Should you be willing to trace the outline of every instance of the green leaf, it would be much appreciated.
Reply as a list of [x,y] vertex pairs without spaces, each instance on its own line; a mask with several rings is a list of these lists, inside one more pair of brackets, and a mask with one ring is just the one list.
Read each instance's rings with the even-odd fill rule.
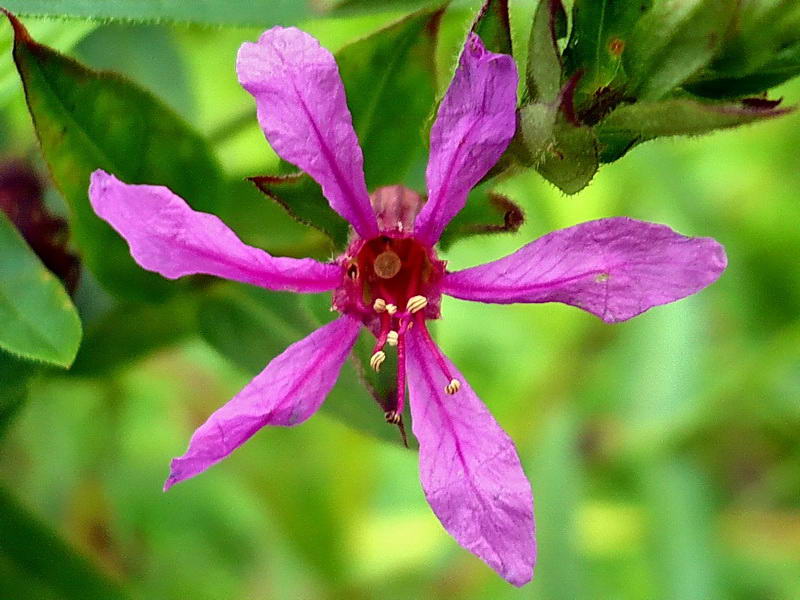
[[705,70],[689,81],[683,87],[689,92],[699,96],[716,99],[739,98],[751,95],[757,95],[794,77],[800,75],[800,42],[776,53],[771,61],[765,64],[753,73],[740,76],[731,77],[713,70]]
[[739,3],[735,22],[719,56],[715,58],[711,68],[718,73],[730,77],[740,77],[757,73],[784,50],[800,42],[800,5],[794,0],[748,0]]
[[787,109],[749,107],[741,103],[717,103],[703,102],[686,98],[664,100],[656,102],[639,102],[617,108],[597,127],[596,132],[602,148],[602,160],[607,163],[619,158],[636,144],[659,137],[683,135],[700,135],[719,129],[730,128],[787,114],[793,110]]
[[6,489],[0,487],[0,539],[4,540],[0,547],[0,552],[5,559],[34,580],[53,591],[60,598],[67,600],[122,600],[130,598],[119,586],[100,573],[89,561],[68,545],[53,531],[17,502]]
[[710,98],[734,98],[757,94],[800,74],[800,5],[794,0],[748,0],[739,4],[733,24],[720,52],[709,66],[692,77],[683,87],[694,94]]
[[452,244],[465,237],[475,235],[503,233],[516,233],[525,221],[523,209],[508,198],[492,191],[493,180],[480,185],[472,190],[464,207],[447,226],[439,242],[442,249],[448,249]]
[[0,351],[0,440],[6,431],[14,417],[18,412],[27,396],[29,379],[35,374],[38,369],[33,363],[16,358],[6,352]]
[[592,129],[588,127],[574,125],[563,119],[557,119],[553,132],[553,141],[552,146],[548,148],[545,159],[536,167],[540,174],[567,194],[575,194],[587,186],[597,171],[599,166],[597,139]]
[[746,96],[759,94],[800,74],[800,41],[784,48],[772,54],[769,61],[760,66],[754,72],[737,75],[731,75],[724,71],[719,71],[714,68],[705,69],[684,84],[684,89],[693,94],[710,98],[740,98]]
[[[62,52],[69,51],[90,32],[97,27],[97,24],[86,22],[70,22],[62,21],[43,20],[30,23],[29,28],[32,36],[48,46]],[[13,61],[2,60],[0,64],[0,105],[5,106],[12,97],[19,93],[19,77]],[[11,53],[13,45],[13,31],[4,27],[0,31],[0,57]]]
[[81,324],[76,311],[68,295],[56,277],[44,267],[6,217],[4,213],[0,212],[0,348],[18,356],[68,368],[75,356],[81,337]]
[[311,177],[303,173],[296,173],[291,175],[257,176],[249,178],[263,193],[283,207],[291,216],[300,222],[315,228],[324,233],[329,237],[336,249],[343,249],[347,243],[349,227],[346,221],[331,208],[320,187]]
[[555,102],[560,92],[562,83],[562,62],[560,49],[557,41],[566,26],[566,15],[561,0],[540,0],[532,22],[526,71],[526,85],[527,95],[530,100],[535,102],[550,103]]
[[160,304],[149,304],[122,302],[94,322],[86,323],[84,339],[70,373],[79,376],[103,376],[120,367],[126,367],[136,360],[157,349],[174,344],[188,337],[195,332],[195,298],[185,293]]
[[74,50],[75,56],[92,69],[113,71],[124,74],[140,85],[154,92],[180,114],[188,118],[193,116],[195,104],[184,57],[181,53],[173,31],[160,25],[113,23],[98,27],[77,44]]
[[373,190],[380,186],[397,184],[403,181],[413,161],[423,154],[425,147],[422,132],[435,101],[435,36],[443,10],[437,9],[416,13],[343,48],[335,56],[345,88],[355,130],[364,154],[364,166],[368,189]]
[[87,197],[89,174],[100,167],[128,182],[166,185],[198,209],[212,212],[220,187],[219,167],[204,140],[156,98],[129,82],[113,74],[96,72],[32,40],[19,21],[9,15],[15,30],[14,58],[25,88],[26,98],[43,152],[54,180],[70,207],[72,232],[86,263],[105,287],[119,296],[137,299],[162,299],[178,287],[174,284],[135,265],[124,240],[93,213]]
[[236,365],[253,375],[261,371],[268,362],[280,353],[290,344],[307,335],[315,324],[305,315],[295,294],[271,292],[256,288],[226,283],[213,286],[200,300],[198,311],[198,325],[200,334],[213,347]]
[[564,53],[565,75],[570,76],[578,72],[583,73],[575,93],[575,104],[580,112],[603,111],[601,107],[593,108],[593,104],[607,104],[611,95],[618,102],[626,79],[621,60],[629,40],[631,31],[639,18],[650,6],[654,0],[632,0],[621,2],[613,0],[575,0],[572,13],[572,31]]
[[537,103],[530,103],[519,110],[520,120],[515,140],[511,144],[518,144],[517,154],[521,156],[522,162],[528,166],[534,166],[544,161],[547,157],[548,149],[552,143],[553,131],[558,110],[552,104]]
[[[273,255],[297,257],[312,257],[323,261],[330,258],[332,247],[330,238],[300,222],[277,203],[265,198],[261,191],[245,178],[241,179],[226,180],[224,196],[219,199],[214,212],[247,244],[264,249]],[[332,211],[340,226],[344,221]]]
[[86,19],[101,21],[115,20],[130,21],[171,22],[214,25],[243,25],[264,26],[299,22],[313,14],[309,2],[302,0],[271,0],[267,3],[244,0],[175,0],[167,2],[160,0],[95,0],[91,2],[86,0],[4,0],[4,7],[23,16],[43,16]]
[[509,0],[486,0],[481,8],[472,30],[480,37],[487,49],[493,52],[512,55],[512,48],[511,27],[509,13]]
[[596,173],[599,166],[597,139],[592,129],[588,127],[575,125],[567,120],[563,113],[551,105],[539,104],[530,104],[520,109],[520,129],[518,134],[525,149],[522,155],[525,165],[533,167],[545,178],[567,194],[574,194],[586,187]]
[[629,88],[633,95],[640,99],[657,100],[679,86],[709,63],[718,51],[734,15],[738,0],[660,0],[654,2],[653,6],[637,23],[631,35],[630,43],[623,55],[623,65],[629,76]]
[[[261,289],[230,283],[223,283],[213,288],[201,301],[198,313],[200,333],[211,346],[250,375],[254,376],[289,345],[305,337],[323,323],[316,315],[323,313],[330,315],[329,297],[322,295],[302,297],[296,294],[269,292]],[[397,432],[384,422],[383,411],[361,382],[351,361],[347,361],[336,385],[323,405],[324,412],[355,428],[382,439],[396,443],[400,441]]]

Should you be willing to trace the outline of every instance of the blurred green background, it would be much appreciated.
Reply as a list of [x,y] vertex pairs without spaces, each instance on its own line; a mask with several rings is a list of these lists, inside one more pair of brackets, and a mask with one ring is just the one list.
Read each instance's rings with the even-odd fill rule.
[[[800,398],[800,114],[702,138],[651,142],[601,170],[585,191],[568,198],[533,173],[504,182],[503,190],[526,209],[527,222],[518,234],[457,241],[444,255],[453,270],[494,259],[551,230],[615,214],[664,223],[687,235],[712,236],[725,245],[731,263],[720,281],[696,296],[611,327],[578,310],[563,305],[491,306],[445,298],[435,337],[516,442],[535,493],[539,556],[534,583],[517,590],[448,537],[428,508],[418,484],[416,453],[359,432],[322,412],[298,428],[264,430],[222,464],[163,495],[161,489],[170,458],[183,452],[193,429],[247,381],[247,375],[196,334],[183,335],[180,318],[163,345],[98,374],[50,370],[39,373],[0,447],[0,598],[294,599],[339,598],[741,599],[790,600],[800,596]],[[251,98],[237,85],[233,65],[237,46],[258,36],[262,28],[205,28],[176,25],[115,25],[26,19],[33,35],[90,65],[120,71],[160,97],[209,138],[229,177],[238,178],[274,170],[278,165],[255,122]],[[3,23],[0,36],[0,150],[3,158],[25,158],[45,173],[9,51],[10,27]],[[320,247],[320,235],[307,232],[253,191],[251,199],[272,252],[298,253]],[[310,20],[299,24],[333,51],[399,16],[381,13],[347,18]],[[110,299],[85,270],[76,301],[88,333],[111,308]],[[284,343],[265,340],[262,347],[240,349],[251,364],[265,364]],[[361,394],[351,398],[353,415],[380,423],[383,414]],[[111,346],[127,342],[111,328],[94,332]],[[794,102],[800,95],[796,81],[773,92]],[[456,53],[457,38],[438,49],[445,66]],[[132,313],[133,326],[148,330],[147,314]],[[77,363],[100,361],[88,345]],[[122,591],[103,588],[107,579],[119,583]],[[57,208],[60,198],[50,189],[47,200]],[[419,173],[405,182],[420,187]]]

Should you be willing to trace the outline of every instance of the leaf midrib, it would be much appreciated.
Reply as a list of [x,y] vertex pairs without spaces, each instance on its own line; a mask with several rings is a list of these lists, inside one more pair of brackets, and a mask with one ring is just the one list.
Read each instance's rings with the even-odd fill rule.
[[[115,160],[112,159],[105,148],[95,142],[83,125],[75,116],[75,112],[68,109],[66,102],[51,83],[27,44],[23,43],[29,57],[28,64],[33,66],[37,72],[38,77],[43,83],[43,87],[49,92],[49,96],[55,100],[62,113],[66,114],[76,131],[84,138],[88,146],[94,150],[109,167],[109,169],[118,174],[127,173],[125,169],[120,169]],[[94,75],[94,73],[79,63],[44,46],[39,47],[60,59],[70,62],[71,66],[81,68]],[[28,83],[23,78],[26,100],[36,125],[37,134],[39,130],[38,122],[29,94]],[[58,178],[53,178],[54,182],[58,185]],[[46,145],[42,143],[43,150]],[[18,47],[15,41],[15,48]]]

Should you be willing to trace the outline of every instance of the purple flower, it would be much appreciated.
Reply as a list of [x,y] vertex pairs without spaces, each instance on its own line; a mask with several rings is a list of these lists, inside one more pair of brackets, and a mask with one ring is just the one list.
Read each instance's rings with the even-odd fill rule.
[[513,444],[454,366],[431,339],[425,321],[439,318],[441,294],[487,303],[560,302],[579,307],[610,323],[625,320],[651,308],[693,294],[716,280],[727,265],[723,248],[711,238],[687,238],[664,226],[622,218],[603,219],[552,232],[498,261],[451,273],[433,248],[449,221],[464,205],[469,191],[499,158],[515,132],[517,73],[512,57],[487,51],[478,37],[470,33],[452,82],[440,106],[431,133],[426,199],[399,185],[367,192],[362,166],[363,161],[334,58],[314,38],[297,29],[276,27],[265,32],[256,43],[245,43],[238,53],[237,68],[240,82],[256,99],[259,122],[275,152],[311,175],[320,184],[331,205],[356,231],[346,252],[328,265],[309,259],[277,257],[244,244],[215,216],[195,211],[165,187],[125,184],[101,170],[93,173],[89,193],[94,210],[128,241],[133,256],[141,266],[171,278],[202,272],[271,289],[309,293],[333,291],[333,306],[342,316],[289,347],[193,434],[187,453],[173,460],[165,489],[218,463],[265,425],[293,426],[306,420],[323,404],[363,325],[377,337],[371,364],[377,370],[393,346],[398,354],[397,403],[385,414],[388,422],[399,422],[408,385],[414,434],[419,441],[420,479],[431,507],[452,537],[516,586],[531,580],[536,553],[531,489]]

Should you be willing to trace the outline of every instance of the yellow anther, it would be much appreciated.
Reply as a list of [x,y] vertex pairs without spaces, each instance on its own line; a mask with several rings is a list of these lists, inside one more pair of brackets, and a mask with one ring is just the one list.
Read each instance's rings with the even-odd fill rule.
[[387,310],[387,305],[385,301],[381,298],[377,298],[373,304],[373,308],[377,313],[381,313]]
[[461,384],[457,379],[452,379],[449,383],[445,388],[446,393],[450,395],[454,395],[456,393],[460,390]]
[[394,410],[385,412],[385,419],[387,423],[394,424],[399,424],[401,420],[401,415]]
[[392,304],[386,304],[385,307],[386,312],[390,315],[394,315],[397,311],[397,309],[396,305]]
[[377,372],[380,368],[381,364],[385,361],[386,357],[386,353],[380,350],[375,352],[370,359],[370,364],[371,368]]
[[387,335],[386,341],[388,345],[393,347],[397,346],[398,342],[399,336],[397,331],[391,330]]
[[410,313],[415,313],[421,310],[427,306],[428,302],[427,298],[421,295],[417,295],[410,298],[407,303],[406,308]]

